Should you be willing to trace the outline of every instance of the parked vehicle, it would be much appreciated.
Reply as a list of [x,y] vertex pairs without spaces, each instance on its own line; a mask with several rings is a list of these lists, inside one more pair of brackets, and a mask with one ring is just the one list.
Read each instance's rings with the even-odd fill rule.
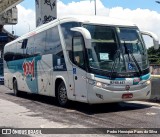
[[159,47],[158,42],[158,38],[155,34],[148,32],[140,31],[136,25],[129,22],[106,17],[91,16],[74,16],[70,17],[66,17],[59,19],[57,19],[47,24],[43,25],[32,31],[18,38],[12,42],[7,44],[4,49],[4,67],[5,86],[14,90],[15,95],[18,95],[19,91],[23,91],[27,92],[56,97],[60,105],[65,106],[68,102],[68,100],[78,101],[92,104],[99,103],[116,102],[130,100],[134,100],[149,99],[151,92],[151,87],[149,65],[147,50],[143,39],[142,34],[151,36],[155,45],[155,49]]

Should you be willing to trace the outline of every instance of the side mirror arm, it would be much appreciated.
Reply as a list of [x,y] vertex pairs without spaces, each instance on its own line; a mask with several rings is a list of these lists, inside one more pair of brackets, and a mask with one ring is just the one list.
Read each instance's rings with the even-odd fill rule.
[[141,34],[144,35],[150,36],[153,40],[154,46],[155,51],[156,50],[159,49],[159,39],[157,35],[152,32],[146,31],[141,31]]
[[72,30],[70,31],[77,32],[81,33],[84,39],[84,40],[86,47],[87,48],[91,48],[91,38],[92,40],[90,32],[86,29],[82,27],[75,27],[70,29]]

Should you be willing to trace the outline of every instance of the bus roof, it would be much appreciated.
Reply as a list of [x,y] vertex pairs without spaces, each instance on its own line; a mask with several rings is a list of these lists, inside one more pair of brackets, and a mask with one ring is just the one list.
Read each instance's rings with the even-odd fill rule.
[[78,15],[75,15],[71,16],[63,17],[59,19],[62,24],[62,22],[71,21],[75,21],[85,23],[97,24],[106,25],[125,26],[136,26],[136,25],[128,21],[116,18],[111,17],[99,16],[86,16]]
[[128,21],[120,19],[110,17],[100,16],[88,16],[78,15],[75,15],[71,16],[67,16],[56,19],[48,23],[42,25],[38,27],[34,30],[30,32],[25,34],[13,41],[7,44],[6,45],[6,46],[11,44],[13,43],[29,37],[37,33],[54,26],[60,22],[61,25],[61,23],[70,22],[80,22],[86,24],[94,24],[115,26],[122,26],[127,27],[132,26],[130,27],[136,26],[136,25]]

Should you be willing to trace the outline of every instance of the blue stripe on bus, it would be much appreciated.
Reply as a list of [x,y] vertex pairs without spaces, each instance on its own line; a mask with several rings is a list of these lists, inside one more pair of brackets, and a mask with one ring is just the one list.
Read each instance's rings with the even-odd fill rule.
[[150,73],[145,75],[144,75],[140,77],[142,81],[143,80],[148,80],[150,77],[151,76]]

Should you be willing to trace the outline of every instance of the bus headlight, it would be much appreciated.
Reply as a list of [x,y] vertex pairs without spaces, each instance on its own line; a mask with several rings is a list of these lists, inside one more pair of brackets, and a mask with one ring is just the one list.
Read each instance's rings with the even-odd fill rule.
[[95,86],[102,88],[103,83],[90,79],[88,79],[88,83]]
[[100,82],[96,82],[96,86],[101,88],[102,87],[102,83]]
[[151,84],[151,81],[149,79],[146,83],[147,85]]
[[147,80],[145,83],[146,85],[150,85],[151,84],[151,80]]
[[92,85],[97,86],[97,87],[106,89],[108,86],[109,85],[98,81],[97,81],[90,79],[87,80],[90,85]]
[[111,84],[104,83],[91,79],[87,79],[87,82],[91,85],[93,85],[100,88],[107,89],[107,87]]

